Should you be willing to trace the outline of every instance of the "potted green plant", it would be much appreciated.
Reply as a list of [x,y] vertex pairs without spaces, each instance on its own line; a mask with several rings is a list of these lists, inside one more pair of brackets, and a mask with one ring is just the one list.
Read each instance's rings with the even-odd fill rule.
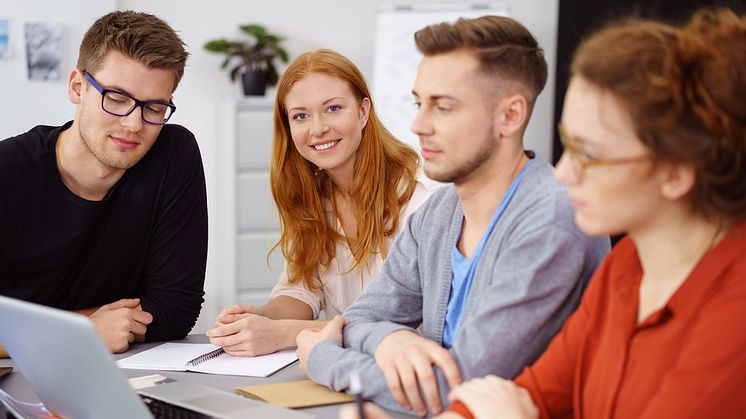
[[222,38],[208,41],[204,46],[207,51],[226,54],[226,58],[220,67],[226,70],[233,61],[234,65],[229,72],[230,79],[234,81],[241,72],[244,95],[264,95],[267,85],[274,86],[280,77],[276,66],[278,59],[284,63],[288,63],[288,55],[281,45],[283,38],[268,32],[264,26],[257,24],[246,24],[239,26],[242,32],[254,38],[253,41],[233,40]]

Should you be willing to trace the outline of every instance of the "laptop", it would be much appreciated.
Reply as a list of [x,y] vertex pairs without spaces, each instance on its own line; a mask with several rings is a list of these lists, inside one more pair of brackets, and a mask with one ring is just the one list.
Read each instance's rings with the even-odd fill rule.
[[116,365],[114,359],[96,333],[93,323],[86,316],[0,296],[0,341],[48,411],[64,418],[91,418],[130,419],[149,418],[162,416],[159,410],[176,411],[190,417],[299,419],[313,417],[307,414],[274,406],[210,387],[184,381],[167,380],[160,384],[135,392]]

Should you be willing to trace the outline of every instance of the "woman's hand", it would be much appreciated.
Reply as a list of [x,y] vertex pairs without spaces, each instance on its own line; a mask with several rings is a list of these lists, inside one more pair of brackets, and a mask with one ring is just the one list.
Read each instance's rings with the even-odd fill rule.
[[262,306],[257,306],[249,304],[236,304],[226,308],[221,311],[216,320],[215,326],[229,323],[230,316],[240,314],[247,314],[247,313],[260,315],[267,317]]
[[212,344],[223,347],[226,353],[235,356],[245,356],[250,357],[272,353],[285,348],[293,346],[295,335],[294,331],[281,326],[282,320],[273,320],[260,315],[245,312],[240,314],[234,314],[220,315],[217,325],[206,332]]
[[452,402],[460,399],[477,419],[489,418],[522,419],[534,419],[539,417],[539,412],[527,390],[516,385],[513,381],[505,379],[491,375],[481,378],[472,379],[452,389],[448,399]]

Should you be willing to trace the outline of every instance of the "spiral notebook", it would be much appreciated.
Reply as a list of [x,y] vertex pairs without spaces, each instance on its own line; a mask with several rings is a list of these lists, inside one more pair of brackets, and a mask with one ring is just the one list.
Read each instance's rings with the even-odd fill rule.
[[258,377],[267,377],[298,359],[294,350],[286,350],[267,355],[252,357],[236,357],[226,354],[220,347],[210,344],[178,343],[169,342],[122,359],[117,362],[119,367],[129,369],[175,371],[188,371],[212,374]]

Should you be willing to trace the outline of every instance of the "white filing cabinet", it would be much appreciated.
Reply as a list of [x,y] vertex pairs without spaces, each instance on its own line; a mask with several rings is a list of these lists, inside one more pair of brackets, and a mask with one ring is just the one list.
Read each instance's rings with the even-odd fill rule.
[[222,197],[214,212],[216,229],[215,239],[226,242],[217,244],[214,248],[218,254],[214,261],[223,265],[219,272],[219,293],[223,307],[235,303],[264,304],[283,269],[283,258],[279,249],[275,250],[268,260],[268,253],[279,237],[279,220],[269,185],[269,168],[271,155],[273,102],[271,98],[251,98],[226,104],[222,107],[223,123],[221,139],[227,142],[219,147],[219,180],[221,191],[216,193]]

